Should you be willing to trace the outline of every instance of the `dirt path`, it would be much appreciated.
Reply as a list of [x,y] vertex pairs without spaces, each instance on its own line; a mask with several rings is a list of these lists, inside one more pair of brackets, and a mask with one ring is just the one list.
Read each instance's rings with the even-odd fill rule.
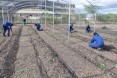
[[13,78],[77,78],[77,77],[73,71],[65,64],[59,56],[55,53],[53,49],[46,44],[36,33],[30,26],[25,26],[27,27],[23,27],[22,35],[21,36],[20,41],[20,45],[19,50],[17,55],[17,59],[15,63],[15,72],[13,76]]
[[[115,56],[112,60],[112,58],[109,58],[109,53],[106,54],[106,55],[103,53],[99,53],[99,51],[91,50],[91,48],[85,48],[88,47],[85,42],[84,42],[80,39],[73,37],[74,38],[70,38],[70,43],[68,43],[67,38],[67,33],[62,30],[58,30],[55,26],[55,34],[53,35],[51,28],[47,27],[47,30],[45,31],[36,31],[34,27],[35,26],[28,25],[23,27],[19,26],[14,27],[13,36],[11,37],[1,37],[0,44],[0,78],[116,78],[117,76],[117,68],[114,66],[117,64],[116,62],[116,55],[112,55],[112,53],[110,53],[110,56]],[[102,64],[103,62],[106,66],[105,70],[101,71],[99,67],[99,64]],[[76,35],[76,33],[75,33],[71,35],[74,36]],[[77,34],[78,35],[82,36],[84,34]],[[86,38],[88,37],[83,37]]]
[[[117,61],[117,44],[112,42],[106,41],[105,39],[105,43],[107,47],[106,50],[100,51],[102,52],[89,48],[88,46],[88,42],[90,42],[91,38],[90,36],[89,38],[90,34],[85,35],[87,34],[83,34],[74,32],[70,34],[70,39],[73,44],[71,45],[78,45],[79,44],[87,48],[88,49],[92,50],[98,53],[99,54],[103,55],[105,57],[110,59],[114,61]],[[62,34],[66,35],[67,37],[68,34],[66,30],[66,29],[56,27],[56,31],[57,30],[62,32],[57,32],[58,35],[61,34],[60,36],[62,36]],[[67,39],[67,38],[66,37],[66,39]],[[65,41],[65,40],[64,39],[64,41]],[[84,44],[85,44],[85,45],[84,46]]]
[[86,78],[90,77],[95,78],[96,77],[103,76],[103,78],[108,78],[106,77],[111,78],[112,78],[107,71],[104,75],[104,73],[100,71],[100,69],[90,62],[88,61],[84,58],[77,54],[73,52],[74,51],[62,44],[61,43],[61,42],[53,38],[51,34],[51,36],[48,36],[50,35],[43,32],[38,32],[38,33],[45,41],[46,42],[51,46],[53,46],[51,47],[57,51],[57,52],[61,57],[69,66],[70,68],[74,70],[74,71],[77,75],[79,78]]
[[[108,34],[99,32],[100,35],[104,37],[105,40],[113,42],[117,42],[117,35]],[[76,26],[74,26],[74,32],[75,30],[74,34],[75,33],[83,34],[87,36],[87,35],[91,37],[91,33],[86,33],[85,28],[79,27],[79,28]],[[56,25],[57,29],[64,29],[62,30],[67,31],[67,25],[59,26],[61,25]],[[102,28],[101,30],[103,30]]]
[[[90,36],[89,38],[90,34],[85,34],[87,33],[83,34],[75,32],[73,32],[72,34],[71,32],[71,37],[73,37],[76,38],[77,40],[74,39],[74,43],[73,40],[73,38],[71,39],[72,41],[74,46],[73,47],[76,45],[74,44],[79,45],[79,44],[83,46],[81,47],[86,47],[87,49],[88,51],[88,49],[96,52],[97,53],[102,55],[107,58],[116,62],[117,62],[117,44],[112,42],[110,42],[105,40],[106,43],[104,44],[106,44],[108,48],[105,50],[101,51],[101,52],[94,49],[89,48],[87,43],[91,40]],[[56,29],[60,31],[66,33],[66,36],[67,34],[65,31],[65,29],[61,28],[61,31],[60,28],[56,27],[58,28]],[[59,32],[59,34],[60,34],[60,33]],[[106,35],[107,37],[107,34]]]
[[[49,45],[37,34],[36,34],[37,36],[38,37],[34,40],[38,39],[38,42],[35,42],[37,47],[37,49],[39,53],[40,57],[42,60],[44,64],[47,69],[47,72],[50,78],[77,78],[76,74],[73,72],[74,71],[69,68],[69,67],[58,54],[53,48]],[[35,31],[34,29],[35,33],[37,33],[36,31]]]
[[32,34],[30,34],[27,26],[25,27],[23,27],[23,28],[20,39],[19,48],[16,59],[17,59],[15,63],[15,72],[12,77],[15,78],[47,78],[45,77],[46,75],[43,76],[41,73],[42,72],[43,74],[43,71],[40,72],[40,68],[42,68],[42,66],[41,64],[39,68],[38,63],[41,61],[37,59],[35,53],[34,54],[35,51],[33,46],[30,40],[30,35]]
[[6,78],[4,77],[8,78],[12,77],[11,76],[14,72],[14,63],[16,59],[16,55],[18,50],[19,44],[18,46],[19,40],[21,29],[21,27],[15,27],[16,30],[14,32],[15,34],[14,35],[10,37],[6,37],[4,42],[1,44],[0,49],[0,59],[1,57],[0,62],[0,68],[1,66],[0,70],[1,68],[0,74],[0,78]]
[[[71,48],[72,50],[78,54],[84,57],[84,58],[86,58],[86,60],[87,60],[95,64],[94,65],[99,66],[99,64],[103,63],[107,65],[107,70],[109,70],[109,69],[113,68],[112,70],[113,72],[112,73],[114,73],[115,72],[115,70],[113,70],[115,67],[116,64],[115,62],[113,62],[111,60],[108,59],[105,59],[105,57],[102,57],[103,56],[98,54],[98,53],[95,53],[90,50],[89,50],[81,46],[80,48],[79,44],[78,45],[74,45],[77,47],[73,48],[73,46],[72,46],[72,48],[68,46],[69,48]],[[54,38],[63,42],[64,41],[65,44],[67,41],[66,41],[67,40],[67,37],[65,35],[63,35],[64,33],[62,31],[59,31],[59,34],[56,34],[58,31],[56,31],[55,35],[53,36],[53,34],[52,34],[52,29],[49,29],[49,31],[47,31],[49,33],[48,35],[50,35],[56,38]],[[72,38],[71,40],[77,41],[75,43],[77,43],[78,40]],[[98,58],[98,60],[94,58]],[[73,45],[73,44],[70,44],[70,45]],[[62,36],[59,36],[62,35]],[[75,51],[74,50],[75,49]],[[87,52],[87,51],[89,51]],[[90,56],[92,56],[90,57]],[[80,50],[80,51],[79,50]],[[78,51],[79,51],[79,52]],[[113,68],[114,67],[114,68]],[[111,72],[111,71],[110,72]]]

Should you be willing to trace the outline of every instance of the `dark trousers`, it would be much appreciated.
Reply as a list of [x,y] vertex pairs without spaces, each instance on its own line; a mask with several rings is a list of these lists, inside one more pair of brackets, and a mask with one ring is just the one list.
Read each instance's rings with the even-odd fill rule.
[[6,26],[3,26],[3,31],[4,29],[3,33],[4,37],[7,30],[8,32],[8,37],[10,34],[10,27]]

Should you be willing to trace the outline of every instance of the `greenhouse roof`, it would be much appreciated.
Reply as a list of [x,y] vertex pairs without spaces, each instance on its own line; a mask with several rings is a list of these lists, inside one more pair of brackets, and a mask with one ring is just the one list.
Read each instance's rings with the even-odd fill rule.
[[[77,9],[81,12],[85,12],[84,7],[84,5],[89,5],[93,4],[94,5],[101,6],[104,8],[102,9],[98,12],[105,13],[117,13],[117,0],[71,0],[71,2],[71,4],[75,5],[75,8],[72,8],[75,9],[76,8]],[[43,8],[44,7],[43,2],[44,4],[45,0],[4,0],[0,0],[0,10],[2,10],[2,6],[4,10],[7,11],[8,10],[10,12],[14,13],[20,9],[24,8],[33,7],[37,7],[37,9],[39,5],[39,8]],[[69,5],[69,2],[70,0],[55,0],[54,1],[62,4],[66,4]],[[49,11],[50,9],[52,12],[52,7],[53,9],[52,5],[49,5],[47,6]],[[68,7],[66,8],[56,7],[54,8],[64,9],[68,9]],[[53,0],[47,0],[46,1],[51,1],[51,4],[52,4]]]
[[[45,0],[2,0],[0,1],[0,5],[1,9],[0,7],[1,11],[3,7],[4,11],[8,11],[14,13],[15,13],[19,10],[23,8],[31,8],[44,9],[45,7]],[[64,11],[68,12],[68,7],[69,9],[68,5],[69,7],[68,3],[58,2],[59,1],[54,1],[55,7],[54,5],[55,11],[56,13],[57,11],[60,12],[66,12]],[[48,11],[53,11],[53,1],[46,0],[46,7]],[[74,10],[75,6],[76,5],[70,5],[73,7],[70,9]],[[67,5],[67,7],[64,6]]]

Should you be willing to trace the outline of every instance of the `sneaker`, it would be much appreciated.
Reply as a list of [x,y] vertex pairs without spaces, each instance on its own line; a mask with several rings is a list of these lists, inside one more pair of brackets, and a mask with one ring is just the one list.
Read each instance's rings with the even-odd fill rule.
[[8,37],[10,37],[10,33],[8,33]]
[[97,48],[98,52],[99,51],[103,50],[101,48]]
[[5,37],[5,33],[3,33],[4,38]]

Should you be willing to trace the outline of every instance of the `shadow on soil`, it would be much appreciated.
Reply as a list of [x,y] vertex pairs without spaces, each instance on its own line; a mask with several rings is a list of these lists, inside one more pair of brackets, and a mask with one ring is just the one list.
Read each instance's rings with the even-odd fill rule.
[[40,31],[45,31],[43,29],[39,29],[41,30],[37,30]]
[[102,47],[102,50],[107,51],[111,51],[113,49],[117,49],[112,45],[104,45],[106,46]]
[[[0,71],[0,78],[12,78],[12,76],[15,71],[14,72],[15,68],[15,65],[16,57],[19,47],[19,40],[21,35],[22,29],[23,28],[21,28],[18,33],[20,34],[15,36],[17,37],[13,37],[16,38],[13,40],[15,41],[8,44],[10,46],[8,50],[9,50],[8,52],[6,48],[8,48],[7,46],[5,49],[6,53],[7,51],[7,55],[5,55],[4,59],[4,63],[1,65],[3,65],[1,70]],[[12,42],[12,39],[11,40]]]

